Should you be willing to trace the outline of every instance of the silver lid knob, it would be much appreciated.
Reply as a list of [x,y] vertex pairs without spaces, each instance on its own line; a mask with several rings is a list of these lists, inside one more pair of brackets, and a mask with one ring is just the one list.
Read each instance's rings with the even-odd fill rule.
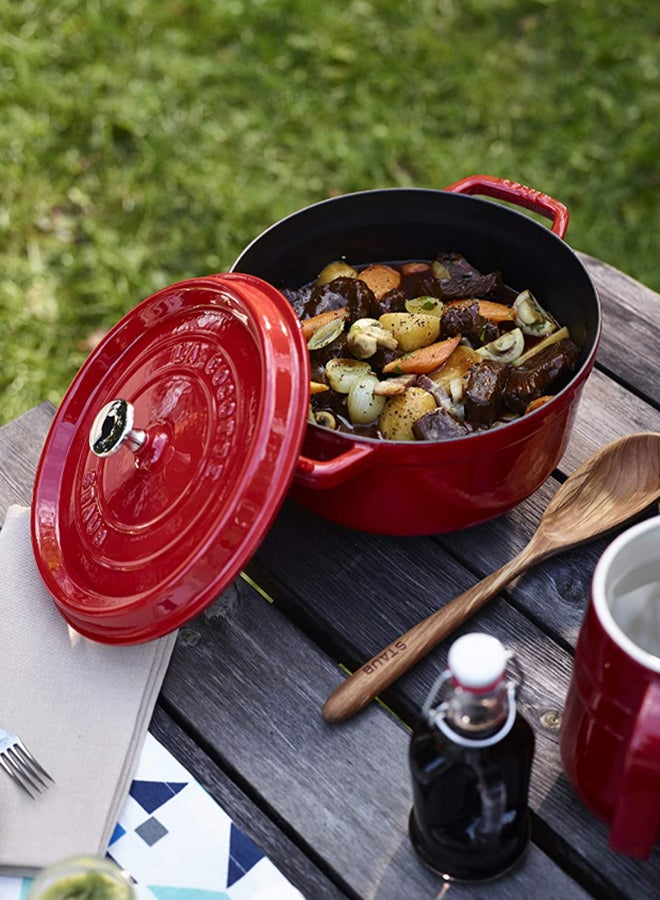
[[121,446],[125,446],[134,453],[138,452],[145,442],[147,437],[144,431],[133,428],[134,422],[134,408],[131,403],[123,399],[116,399],[105,405],[96,416],[89,433],[89,445],[92,452],[99,457],[107,457],[116,452]]

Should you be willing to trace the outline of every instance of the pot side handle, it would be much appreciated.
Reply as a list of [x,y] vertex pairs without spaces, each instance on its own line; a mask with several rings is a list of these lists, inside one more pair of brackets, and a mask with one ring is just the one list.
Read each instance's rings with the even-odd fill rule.
[[643,859],[648,858],[658,837],[660,826],[660,682],[651,682],[645,693],[632,732],[624,760],[622,776],[617,792],[618,797],[610,830],[610,848],[616,852]]
[[569,219],[569,211],[563,204],[546,194],[521,184],[492,176],[484,175],[472,175],[460,180],[444,189],[450,192],[465,194],[480,194],[513,203],[540,214],[553,221],[551,230],[560,237],[564,238],[567,228]]
[[331,488],[343,482],[365,468],[375,448],[365,445],[355,445],[349,450],[329,460],[318,461],[302,456],[298,457],[294,478],[297,483],[313,489],[324,489]]

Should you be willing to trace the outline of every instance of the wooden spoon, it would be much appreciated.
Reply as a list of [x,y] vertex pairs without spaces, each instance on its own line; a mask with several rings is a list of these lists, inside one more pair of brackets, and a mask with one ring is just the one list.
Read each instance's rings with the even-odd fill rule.
[[613,529],[641,512],[660,496],[660,433],[634,433],[612,442],[583,462],[555,493],[528,545],[511,561],[420,622],[377,654],[342,683],[324,703],[322,714],[325,721],[334,722],[348,718],[359,711],[379,693],[390,685],[478,610],[513,579],[538,562],[561,551],[589,541]]

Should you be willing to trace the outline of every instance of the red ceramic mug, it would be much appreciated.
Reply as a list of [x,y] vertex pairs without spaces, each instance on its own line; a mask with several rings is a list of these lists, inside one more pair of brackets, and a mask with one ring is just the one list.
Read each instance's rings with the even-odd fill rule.
[[648,858],[659,835],[660,823],[660,517],[652,518],[629,529],[611,543],[597,564],[592,581],[591,598],[577,644],[572,679],[567,698],[561,733],[561,754],[567,777],[586,806],[610,825],[610,847],[615,851],[639,858]]

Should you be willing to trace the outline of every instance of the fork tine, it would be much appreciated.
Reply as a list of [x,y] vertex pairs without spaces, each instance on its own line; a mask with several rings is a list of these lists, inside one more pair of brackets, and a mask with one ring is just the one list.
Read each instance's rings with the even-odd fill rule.
[[46,780],[54,784],[54,780],[30,752],[19,738],[14,748],[18,755],[22,755],[26,764],[30,765],[34,773],[47,788]]
[[14,762],[5,751],[0,754],[0,764],[15,782],[28,793],[30,797],[34,799],[34,795],[28,786],[31,782],[23,776],[21,770],[17,768]]
[[12,762],[32,784],[39,792],[47,787],[47,782],[34,767],[29,757],[22,754],[17,744],[9,749],[8,753],[11,757]]
[[25,762],[17,752],[15,745],[8,749],[7,755],[8,761],[20,774],[25,781],[38,792],[42,791],[45,785],[32,770],[31,766]]
[[54,780],[30,752],[17,735],[0,729],[0,765],[12,779],[13,778],[33,799],[37,793],[47,790]]

